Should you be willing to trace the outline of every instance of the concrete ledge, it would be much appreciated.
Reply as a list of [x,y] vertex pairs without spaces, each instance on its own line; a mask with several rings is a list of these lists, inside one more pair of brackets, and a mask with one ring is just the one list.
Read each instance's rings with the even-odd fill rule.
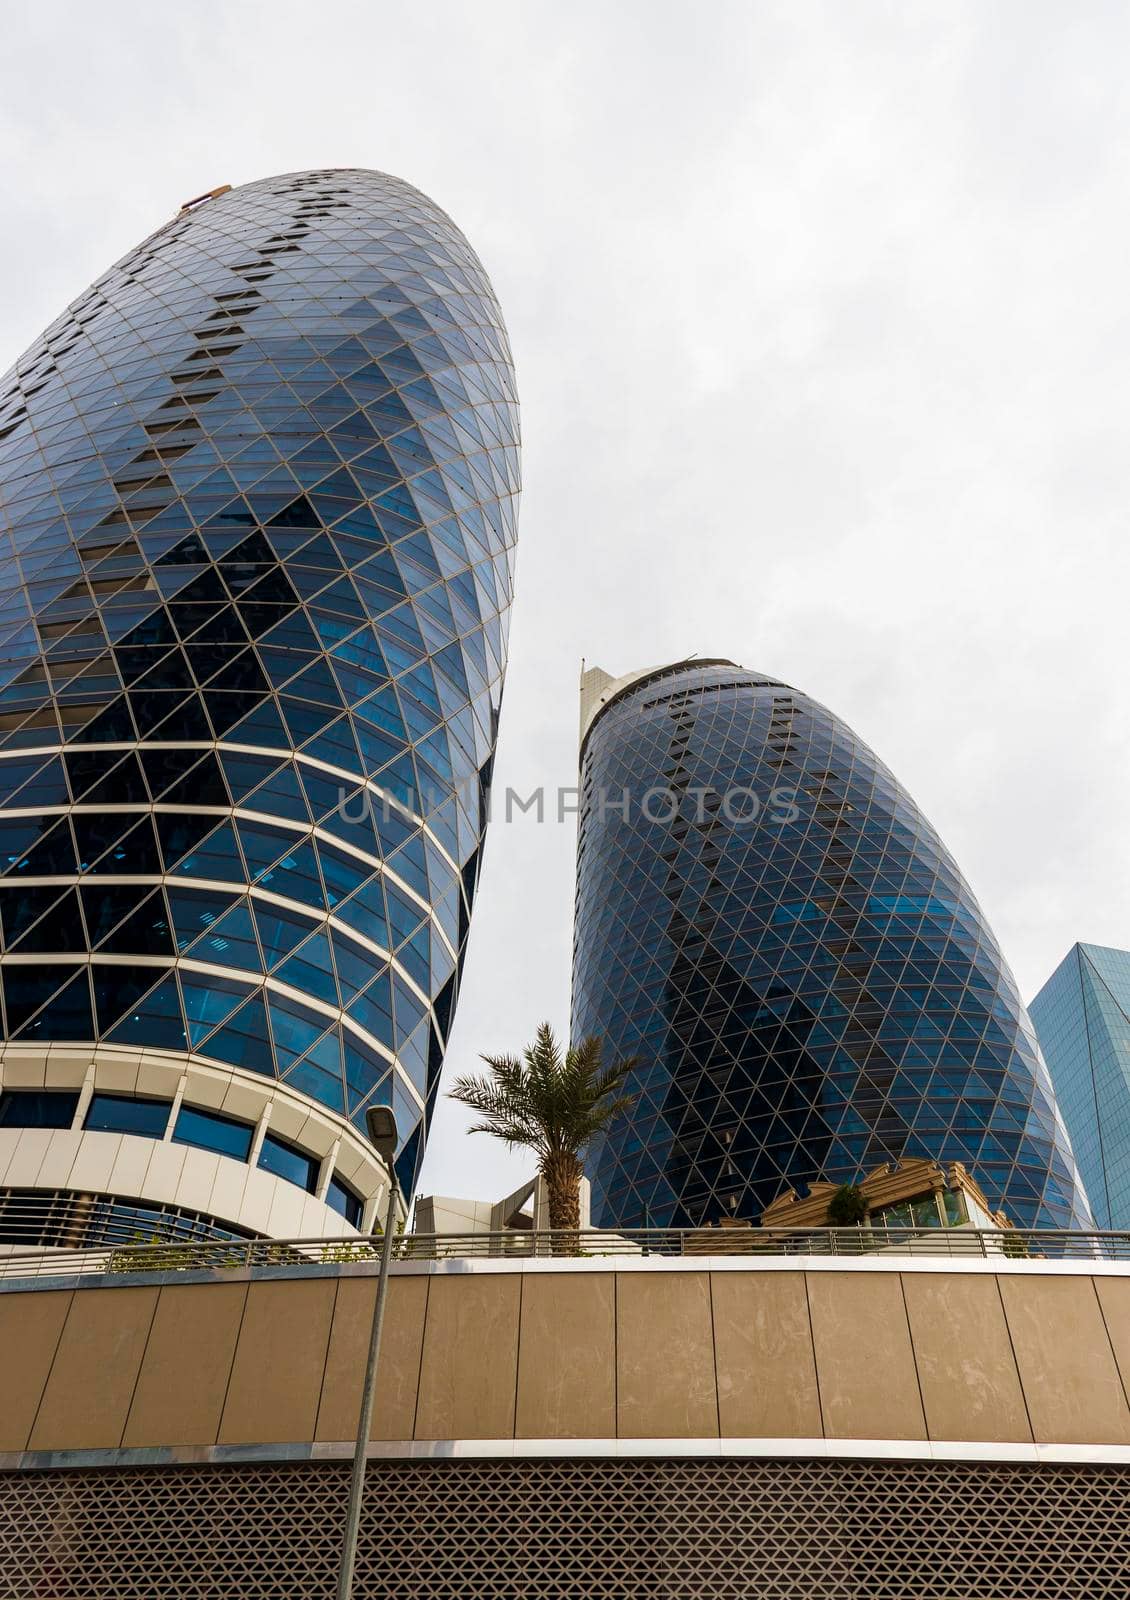
[[[1013,1258],[877,1256],[862,1257],[733,1255],[681,1257],[655,1255],[646,1258],[632,1255],[585,1258],[459,1258],[394,1262],[389,1270],[395,1277],[524,1274],[680,1273],[801,1272],[859,1273],[1011,1275],[1130,1278],[1130,1259],[1119,1261]],[[125,1273],[62,1273],[0,1279],[0,1295],[11,1292],[250,1281],[262,1280],[377,1277],[379,1262],[372,1260],[347,1263],[336,1262]]]
[[[995,1463],[1038,1467],[1064,1464],[1130,1466],[1130,1446],[989,1444],[978,1442],[930,1442],[891,1440],[651,1438],[643,1439],[374,1441],[367,1448],[366,1459],[414,1461],[504,1459],[643,1459],[647,1458],[877,1460]],[[219,1466],[352,1461],[353,1441],[331,1443],[179,1447],[58,1451],[0,1452],[0,1472],[212,1465]]]

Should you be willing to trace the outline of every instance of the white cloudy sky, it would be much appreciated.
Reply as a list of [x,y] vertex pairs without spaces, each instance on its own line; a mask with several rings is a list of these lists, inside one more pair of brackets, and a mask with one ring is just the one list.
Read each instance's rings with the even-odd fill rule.
[[[569,783],[575,766],[576,680],[581,655],[614,671],[700,651],[764,669],[825,700],[880,751],[939,828],[976,888],[1029,997],[1075,939],[1130,945],[1126,692],[1130,209],[1130,8],[1087,0],[827,0],[428,0],[428,4],[201,1],[191,5],[40,3],[6,6],[0,88],[4,247],[0,255],[0,367],[103,268],[202,189],[310,166],[373,166],[412,180],[455,216],[492,272],[513,335],[524,414],[526,493],[498,784]],[[478,1050],[517,1048],[545,1016],[566,1027],[574,830],[527,819],[492,833],[448,1070],[470,1068]],[[462,1114],[448,1102],[435,1126],[422,1190],[497,1196],[526,1174],[526,1160],[462,1135]]]

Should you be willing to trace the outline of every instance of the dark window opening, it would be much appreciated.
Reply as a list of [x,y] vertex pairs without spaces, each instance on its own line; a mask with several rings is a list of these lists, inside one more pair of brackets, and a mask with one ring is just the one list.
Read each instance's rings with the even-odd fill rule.
[[94,1093],[84,1124],[86,1130],[133,1134],[162,1139],[166,1129],[172,1102],[106,1093]]
[[69,1129],[73,1122],[79,1099],[77,1092],[25,1091],[5,1091],[0,1097],[0,1127],[10,1127],[57,1129]]
[[309,1193],[315,1193],[320,1166],[320,1160],[286,1141],[268,1133],[264,1138],[258,1162],[260,1168],[297,1185]]
[[327,1205],[339,1213],[352,1227],[360,1229],[362,1223],[363,1203],[359,1196],[341,1179],[335,1175],[330,1180],[325,1198]]
[[200,1148],[246,1162],[249,1157],[254,1130],[252,1126],[221,1114],[190,1106],[182,1106],[173,1132],[173,1142]]

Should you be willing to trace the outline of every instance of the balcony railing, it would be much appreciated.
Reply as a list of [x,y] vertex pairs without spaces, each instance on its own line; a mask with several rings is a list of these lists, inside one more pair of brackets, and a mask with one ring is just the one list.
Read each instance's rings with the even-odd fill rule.
[[[841,1258],[940,1257],[956,1260],[1130,1262],[1130,1233],[1045,1230],[985,1230],[968,1227],[773,1229],[740,1226],[723,1228],[496,1232],[399,1235],[393,1244],[395,1262],[529,1259],[595,1261],[629,1257],[665,1261],[677,1258],[837,1257]],[[127,1201],[108,1203],[108,1197],[52,1195],[38,1201],[25,1195],[0,1197],[0,1280],[81,1275],[227,1271],[261,1267],[312,1268],[326,1265],[377,1262],[381,1237],[351,1234],[336,1238],[278,1240],[224,1236],[219,1224],[213,1237],[201,1237],[198,1220],[187,1238],[182,1219],[170,1217],[163,1223],[131,1211]]]

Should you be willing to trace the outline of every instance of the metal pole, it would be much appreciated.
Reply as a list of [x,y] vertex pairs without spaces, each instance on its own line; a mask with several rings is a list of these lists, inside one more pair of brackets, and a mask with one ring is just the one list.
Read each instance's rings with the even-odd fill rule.
[[351,1478],[350,1491],[337,1594],[339,1600],[351,1600],[364,1486],[367,1447],[374,1404],[376,1376],[383,1324],[395,1225],[396,1176],[389,1163],[390,1185],[382,1251],[363,1386]]

